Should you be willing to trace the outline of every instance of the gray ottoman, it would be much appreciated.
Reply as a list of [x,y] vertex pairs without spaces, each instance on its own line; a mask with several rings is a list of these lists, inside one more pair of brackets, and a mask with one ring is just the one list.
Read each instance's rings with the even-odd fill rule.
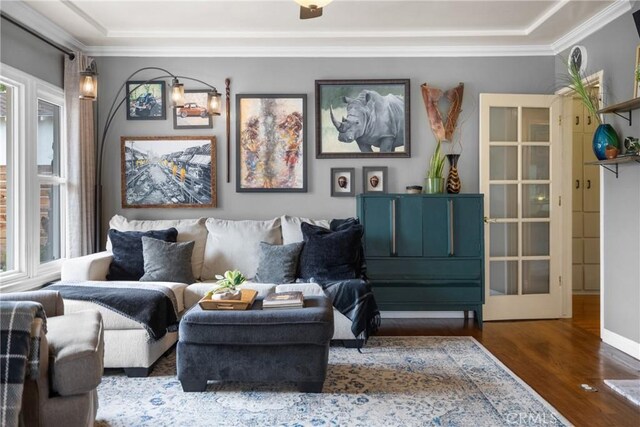
[[180,323],[177,350],[177,374],[184,391],[205,391],[208,380],[247,382],[295,382],[303,392],[321,392],[326,375],[330,339],[334,335],[332,304],[326,297],[306,297],[304,309],[262,310],[262,300],[257,300],[249,311],[234,311],[202,310],[197,304],[185,314]]

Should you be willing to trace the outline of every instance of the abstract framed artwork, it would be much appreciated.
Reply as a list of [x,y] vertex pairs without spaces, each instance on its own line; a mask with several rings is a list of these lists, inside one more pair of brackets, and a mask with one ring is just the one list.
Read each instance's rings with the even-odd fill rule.
[[236,99],[236,192],[307,192],[306,152],[307,142],[306,107],[306,94],[265,95],[261,94],[237,94]]
[[208,208],[217,206],[216,175],[216,138],[208,136],[173,136],[169,137],[121,137],[121,199],[123,208],[174,208],[197,207]]
[[139,81],[126,81],[127,104],[128,103],[126,110],[127,120],[166,120],[166,102],[165,81],[153,81],[149,82]]
[[207,107],[208,91],[198,90],[185,90],[184,96],[185,98],[184,106],[179,108],[173,108],[173,129],[202,129],[213,128],[213,118],[208,114]]
[[636,98],[640,97],[640,45],[638,45],[636,49],[636,55],[635,66],[633,74],[634,78],[634,98]]
[[387,193],[388,191],[387,174],[388,176],[388,167],[363,167],[363,181],[364,193]]
[[355,194],[355,168],[331,168],[331,197],[353,197]]
[[387,79],[385,80],[317,80],[315,84],[316,106],[316,158],[351,158],[410,157],[410,79]]

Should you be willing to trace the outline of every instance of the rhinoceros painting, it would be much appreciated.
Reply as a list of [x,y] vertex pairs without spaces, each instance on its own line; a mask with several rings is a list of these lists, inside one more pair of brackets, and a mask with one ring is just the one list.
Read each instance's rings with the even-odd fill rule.
[[316,81],[316,114],[317,158],[356,157],[410,157],[409,116],[408,112],[409,98],[409,80],[360,80],[356,81]]

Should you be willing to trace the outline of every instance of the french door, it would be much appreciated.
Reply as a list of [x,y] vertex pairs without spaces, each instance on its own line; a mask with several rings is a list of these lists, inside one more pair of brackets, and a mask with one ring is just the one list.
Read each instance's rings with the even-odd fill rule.
[[562,306],[560,197],[561,183],[560,115],[561,107],[559,97],[546,95],[480,94],[480,191],[485,194],[485,274],[486,290],[484,312],[484,320],[560,318]]

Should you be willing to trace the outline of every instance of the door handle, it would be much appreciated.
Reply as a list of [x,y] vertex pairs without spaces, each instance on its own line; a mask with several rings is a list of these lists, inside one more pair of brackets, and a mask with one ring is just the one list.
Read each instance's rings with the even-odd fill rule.
[[391,221],[392,225],[391,232],[391,255],[396,257],[397,253],[396,240],[396,199],[392,199],[391,202]]
[[483,219],[484,223],[497,223],[497,219],[491,218],[485,216]]
[[449,198],[448,203],[448,213],[449,241],[449,256],[455,256],[454,240],[454,209],[453,200]]
[[579,116],[576,116],[576,120],[575,124],[576,126],[580,124],[579,118],[580,120]]
[[591,187],[591,181],[589,180],[587,180],[587,189],[590,189]]
[[576,184],[575,188],[578,189],[580,188],[580,181],[578,180],[576,180]]
[[587,124],[590,125],[591,125],[591,116],[587,116]]

